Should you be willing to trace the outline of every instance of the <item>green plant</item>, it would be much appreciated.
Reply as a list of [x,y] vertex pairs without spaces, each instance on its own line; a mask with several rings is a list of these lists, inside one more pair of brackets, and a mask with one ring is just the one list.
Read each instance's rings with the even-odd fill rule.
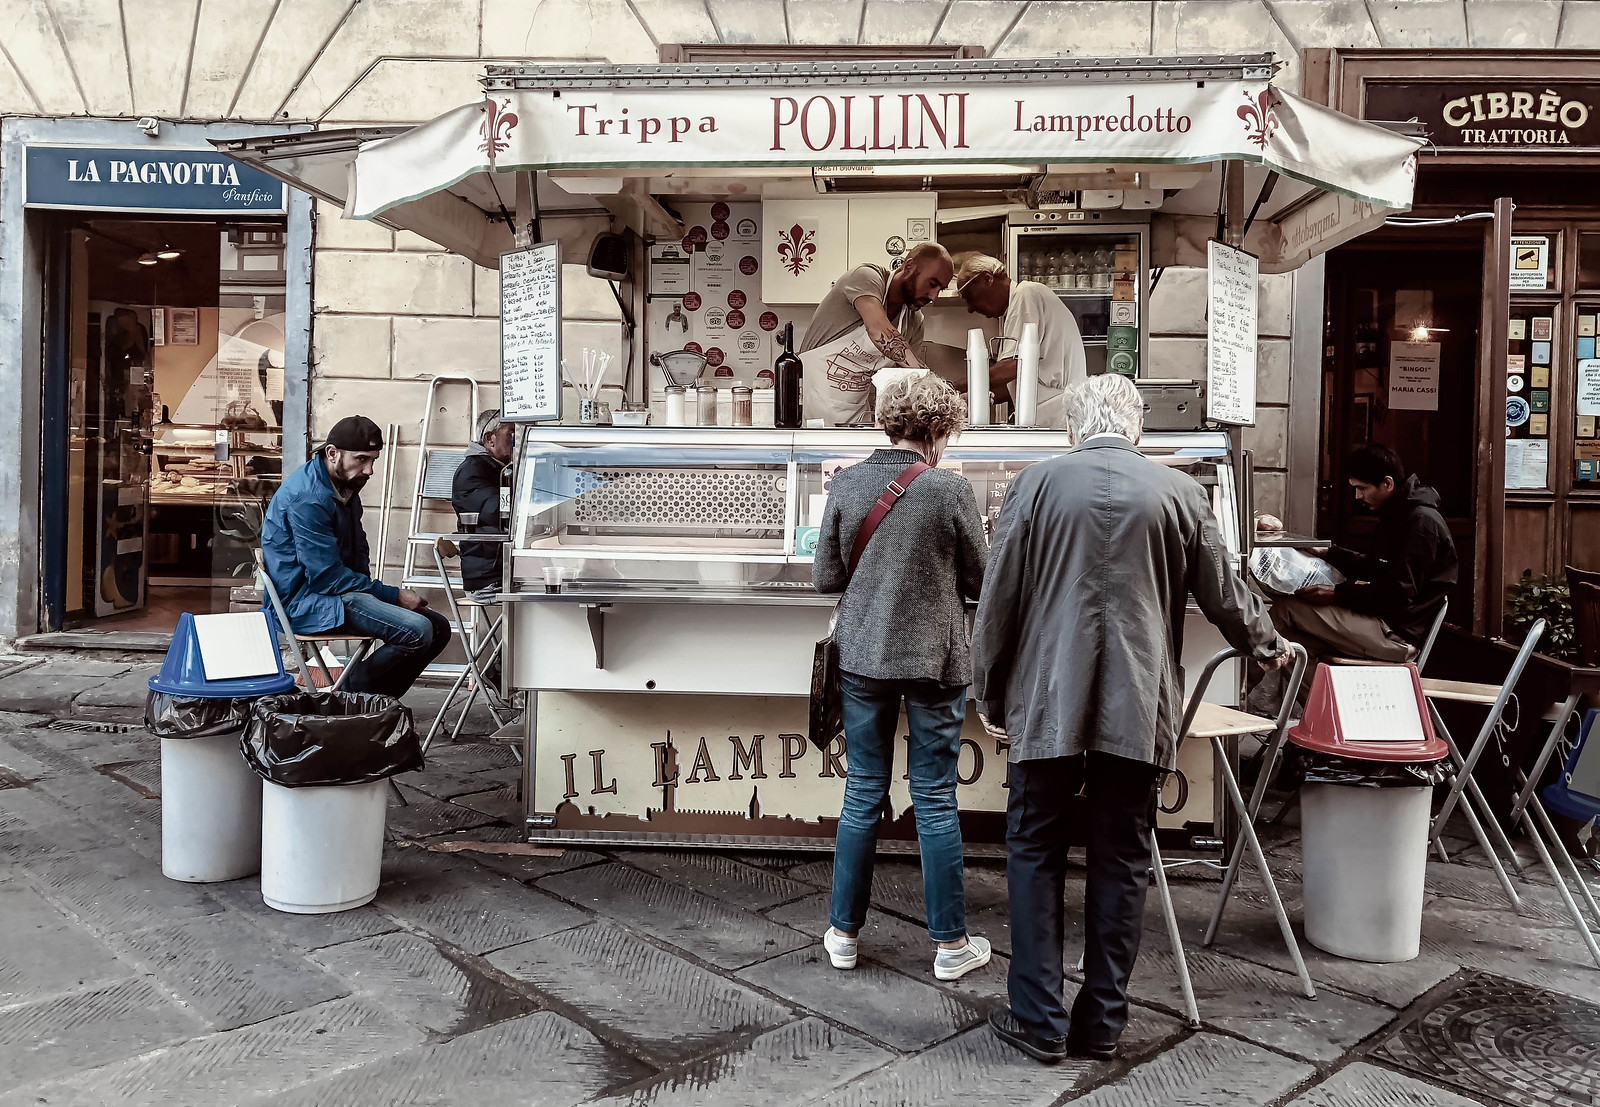
[[1524,637],[1536,621],[1542,618],[1548,622],[1537,652],[1562,659],[1572,659],[1576,652],[1574,618],[1569,589],[1564,578],[1532,575],[1531,570],[1525,570],[1519,581],[1507,588],[1505,619],[1508,627],[1520,631],[1519,637]]

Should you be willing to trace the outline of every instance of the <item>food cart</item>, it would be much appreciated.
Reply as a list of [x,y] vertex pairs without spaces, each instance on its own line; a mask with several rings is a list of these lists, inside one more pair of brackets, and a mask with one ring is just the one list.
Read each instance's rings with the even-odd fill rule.
[[[919,240],[1002,257],[1012,275],[1054,288],[1077,317],[1091,372],[1124,372],[1152,390],[1143,453],[1190,474],[1205,487],[1232,552],[1246,555],[1253,537],[1249,468],[1239,429],[1254,422],[1255,272],[1284,272],[1409,207],[1417,141],[1300,100],[1271,86],[1272,56],[639,66],[489,66],[484,99],[405,132],[327,132],[221,144],[230,153],[344,206],[347,215],[406,228],[502,272],[503,411],[520,423],[505,587],[507,683],[526,696],[523,797],[531,840],[830,848],[847,764],[841,741],[820,752],[805,737],[813,644],[826,633],[833,601],[810,588],[810,554],[831,475],[884,442],[870,427],[771,427],[770,377],[780,326],[802,328],[833,279],[864,261],[892,269]],[[560,326],[560,262],[580,261],[616,281],[625,339],[616,368],[587,404],[562,380]],[[1162,266],[1212,265],[1209,379],[1173,382],[1149,354],[1149,291]],[[967,477],[989,522],[1020,468],[1071,448],[1061,429],[996,425],[966,431],[942,462]],[[1003,841],[1005,751],[968,714],[958,791],[965,838],[977,850]],[[1223,832],[1208,746],[1187,746],[1163,794],[1160,826],[1184,848],[1211,844]],[[971,320],[952,293],[924,309],[930,366],[958,378]],[[698,402],[676,410],[658,354],[687,349],[703,357]],[[1224,643],[1196,609],[1190,609],[1183,658],[1191,675]],[[916,848],[903,779],[881,837],[885,849]],[[1236,703],[1241,673],[1212,682],[1212,696]]]

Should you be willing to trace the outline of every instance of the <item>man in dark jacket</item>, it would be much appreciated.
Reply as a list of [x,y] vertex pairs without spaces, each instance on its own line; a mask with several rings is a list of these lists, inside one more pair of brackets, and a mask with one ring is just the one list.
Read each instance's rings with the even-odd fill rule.
[[[1067,418],[1076,448],[1068,454],[1028,466],[1010,484],[996,529],[973,634],[973,690],[985,727],[1008,743],[1007,876],[1013,934],[1008,1007],[989,1016],[998,1036],[1047,1064],[1075,1054],[1109,1059],[1128,1020],[1127,987],[1137,954],[1152,860],[1151,831],[1159,781],[1176,763],[1184,703],[1180,661],[1188,595],[1231,644],[1274,669],[1292,656],[1234,567],[1205,490],[1192,478],[1138,452],[1144,405],[1132,382],[1118,374],[1090,377],[1068,393]],[[1085,980],[1069,1015],[1063,1003],[1063,917],[1071,800],[1082,788],[1089,831],[1085,901]]]
[[369,547],[362,523],[360,492],[370,478],[384,444],[380,428],[364,416],[350,416],[335,423],[323,447],[282,483],[270,502],[263,524],[261,544],[265,569],[282,601],[293,631],[302,635],[348,631],[352,636],[381,638],[384,645],[346,677],[343,690],[404,696],[421,672],[450,642],[450,624],[412,590],[388,585],[370,577]]
[[1273,602],[1272,621],[1284,635],[1307,646],[1313,654],[1329,654],[1389,662],[1405,662],[1415,656],[1441,603],[1458,580],[1458,561],[1454,543],[1438,507],[1439,493],[1407,474],[1401,459],[1387,447],[1372,444],[1356,450],[1347,461],[1347,476],[1357,499],[1376,512],[1378,519],[1370,555],[1334,546],[1323,557],[1347,579],[1334,587],[1313,587]]
[[[512,456],[514,427],[502,422],[499,408],[481,412],[476,421],[474,440],[454,474],[451,499],[462,533],[504,534],[505,525],[502,509],[502,475]],[[486,603],[502,590],[503,545],[492,543],[464,543],[461,547],[461,564],[465,589],[475,599]]]

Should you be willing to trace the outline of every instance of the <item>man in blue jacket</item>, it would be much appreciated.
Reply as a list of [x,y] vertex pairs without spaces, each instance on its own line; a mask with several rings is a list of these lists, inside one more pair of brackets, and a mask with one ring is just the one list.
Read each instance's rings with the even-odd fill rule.
[[370,478],[384,444],[379,426],[363,416],[349,416],[335,423],[323,447],[284,481],[269,504],[262,531],[262,550],[266,570],[280,596],[295,634],[319,634],[340,631],[380,638],[384,645],[346,676],[344,690],[403,697],[420,674],[450,641],[450,624],[414,591],[385,584],[370,577],[369,547],[361,521],[360,491]]

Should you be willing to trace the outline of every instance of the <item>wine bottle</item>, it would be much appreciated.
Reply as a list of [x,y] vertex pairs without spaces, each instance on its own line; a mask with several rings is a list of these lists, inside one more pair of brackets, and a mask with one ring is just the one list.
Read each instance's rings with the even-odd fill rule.
[[801,404],[803,364],[794,352],[793,324],[788,322],[783,329],[781,340],[783,349],[775,361],[774,378],[775,426],[782,428],[799,428],[802,424]]

